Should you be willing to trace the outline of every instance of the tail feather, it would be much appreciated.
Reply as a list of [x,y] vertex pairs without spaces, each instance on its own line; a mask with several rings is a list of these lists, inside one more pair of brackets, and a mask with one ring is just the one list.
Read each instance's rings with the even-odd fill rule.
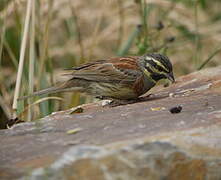
[[79,91],[83,89],[80,87],[68,87],[70,88],[59,87],[53,86],[55,87],[52,87],[38,91],[33,93],[33,94],[25,96],[18,98],[18,100],[23,100],[36,96],[47,94],[51,94],[61,92],[75,91]]

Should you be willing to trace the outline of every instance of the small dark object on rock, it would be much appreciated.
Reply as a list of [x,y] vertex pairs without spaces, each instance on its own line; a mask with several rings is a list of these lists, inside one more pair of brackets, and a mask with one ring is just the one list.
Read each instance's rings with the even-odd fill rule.
[[182,106],[175,106],[177,107],[172,107],[170,110],[170,111],[172,114],[176,113],[180,113],[182,109]]
[[7,127],[5,128],[10,128],[11,127],[15,124],[21,123],[25,121],[20,120],[17,116],[16,118],[14,118],[7,120],[6,125]]

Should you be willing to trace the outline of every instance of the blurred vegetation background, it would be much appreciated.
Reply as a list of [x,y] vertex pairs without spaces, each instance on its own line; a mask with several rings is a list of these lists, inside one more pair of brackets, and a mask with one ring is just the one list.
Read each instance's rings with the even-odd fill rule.
[[[81,64],[93,60],[106,58],[114,56],[141,55],[148,52],[160,52],[166,54],[172,61],[176,77],[207,67],[220,65],[221,34],[221,0],[215,0],[126,0],[84,0],[80,1],[68,0],[0,0],[0,127],[5,128],[8,120],[12,117],[13,111],[12,107],[19,61],[22,59],[20,51],[24,50],[24,65],[21,86],[19,96],[41,89],[51,86],[57,82],[64,80],[63,69]],[[52,95],[51,99],[39,97],[33,98],[27,102],[19,101],[16,112],[20,119],[25,120],[34,120],[47,115],[54,111],[65,109],[84,103],[95,101],[92,97],[75,93],[63,93],[65,94]],[[27,24],[28,31],[25,33],[25,24]],[[22,45],[22,38],[26,43]],[[28,3],[32,2],[29,9]],[[63,97],[63,100],[56,97]],[[27,13],[28,9],[31,11]]]

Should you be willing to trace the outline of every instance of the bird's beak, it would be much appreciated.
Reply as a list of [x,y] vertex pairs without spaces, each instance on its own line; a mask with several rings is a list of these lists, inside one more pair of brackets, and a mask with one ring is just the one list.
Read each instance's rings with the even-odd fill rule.
[[169,72],[171,73],[167,74],[167,78],[173,83],[175,82],[175,78],[174,77],[173,72]]

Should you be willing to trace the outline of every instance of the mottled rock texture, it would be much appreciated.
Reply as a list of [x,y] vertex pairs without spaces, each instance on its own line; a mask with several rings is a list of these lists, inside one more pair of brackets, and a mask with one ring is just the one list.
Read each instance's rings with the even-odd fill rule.
[[206,160],[199,157],[191,157],[184,152],[168,143],[162,143],[157,142],[153,143],[144,143],[137,145],[133,145],[116,150],[109,151],[102,148],[90,146],[81,146],[72,148],[68,151],[58,160],[49,167],[50,168],[39,169],[33,172],[29,178],[34,179],[55,179],[70,178],[75,180],[84,179],[93,179],[97,180],[110,179],[143,180],[150,179],[157,180],[162,179],[175,180],[179,179],[183,180],[192,179],[202,179],[211,178],[211,174],[217,174],[217,180],[221,176],[221,172],[217,165],[217,163],[221,163],[221,159],[214,163],[214,160]]
[[[187,75],[179,78],[176,83],[167,88],[157,87],[150,93],[154,94],[142,102],[115,107],[102,107],[100,103],[84,105],[82,113],[70,113],[71,110],[55,113],[36,122],[18,124],[11,129],[0,131],[0,179],[16,179],[20,178],[27,179],[93,179],[97,180],[102,179],[148,179],[159,180],[163,179],[168,180],[178,179],[189,180],[201,180],[208,179],[221,180],[221,67],[216,67]],[[182,106],[182,112],[175,114],[171,114],[169,110],[176,106]]]

